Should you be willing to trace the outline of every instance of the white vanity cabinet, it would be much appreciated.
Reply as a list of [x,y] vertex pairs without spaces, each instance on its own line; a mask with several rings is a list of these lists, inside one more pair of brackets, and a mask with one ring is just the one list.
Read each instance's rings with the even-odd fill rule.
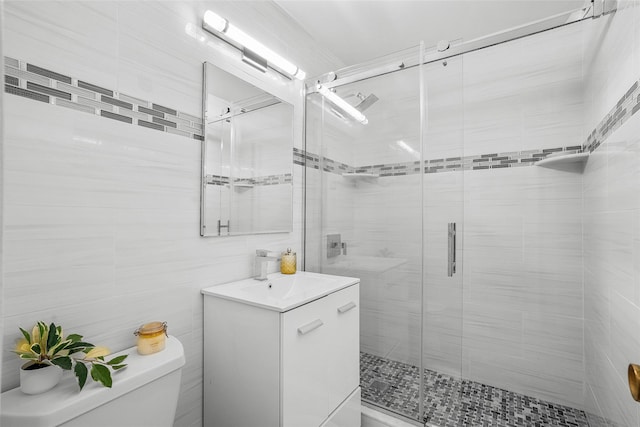
[[[224,294],[224,289],[215,286],[204,290],[204,427],[360,427],[359,348],[359,279],[300,272],[314,278],[335,278],[333,286],[318,287],[316,295],[309,291],[302,299],[291,297],[292,292],[278,294],[278,300],[289,298],[285,303],[266,304],[264,298],[258,303]],[[268,295],[272,288],[277,293],[279,275],[276,280],[259,283],[255,291]],[[243,294],[252,293],[251,288]],[[304,286],[304,281],[295,285]]]

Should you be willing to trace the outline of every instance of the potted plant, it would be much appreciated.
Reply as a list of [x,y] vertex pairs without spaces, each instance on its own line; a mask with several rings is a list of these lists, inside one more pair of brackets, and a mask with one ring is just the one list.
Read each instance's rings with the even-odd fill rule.
[[14,351],[20,358],[29,361],[21,367],[20,376],[21,390],[28,394],[35,394],[44,392],[55,386],[59,381],[62,375],[62,370],[73,370],[81,391],[86,383],[89,373],[92,379],[106,387],[112,387],[111,371],[122,369],[127,365],[122,363],[128,355],[122,355],[107,361],[105,358],[109,353],[108,349],[96,346],[83,340],[81,335],[73,334],[64,337],[62,327],[52,323],[48,326],[39,320],[30,333],[20,327],[23,337],[18,342]]

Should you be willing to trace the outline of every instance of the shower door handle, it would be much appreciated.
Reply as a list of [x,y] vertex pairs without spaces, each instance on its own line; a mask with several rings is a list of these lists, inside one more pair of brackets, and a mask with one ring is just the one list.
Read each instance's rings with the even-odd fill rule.
[[448,223],[448,277],[452,277],[456,272],[456,224],[456,222]]

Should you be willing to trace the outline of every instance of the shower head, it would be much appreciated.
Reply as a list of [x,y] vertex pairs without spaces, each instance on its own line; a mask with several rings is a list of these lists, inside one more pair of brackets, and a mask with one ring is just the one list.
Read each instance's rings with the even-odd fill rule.
[[376,95],[372,94],[370,94],[365,98],[358,104],[354,107],[361,112],[363,112],[367,109],[371,107],[374,103],[378,101],[379,99]]

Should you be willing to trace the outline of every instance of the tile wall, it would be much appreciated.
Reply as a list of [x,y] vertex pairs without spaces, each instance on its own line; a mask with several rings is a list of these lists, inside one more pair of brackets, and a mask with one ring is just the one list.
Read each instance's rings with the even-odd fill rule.
[[[592,22],[585,45],[585,57],[588,64],[585,91],[586,120],[584,133],[590,138],[595,127],[596,136],[591,143],[599,148],[592,152],[585,169],[583,191],[584,252],[585,382],[585,408],[589,414],[592,427],[640,425],[639,405],[631,399],[627,384],[627,364],[639,362],[640,344],[637,332],[640,327],[640,195],[640,117],[637,112],[640,107],[637,85],[640,74],[640,4],[632,1],[619,1],[616,13]],[[618,119],[636,111],[634,115],[623,123]]]
[[[251,276],[255,248],[275,250],[301,249],[302,167],[294,164],[294,229],[292,233],[224,238],[199,237],[201,101],[202,62],[209,61],[295,104],[295,145],[301,148],[303,123],[299,86],[283,85],[241,63],[238,53],[202,31],[199,25],[205,9],[204,2],[31,2],[11,1],[0,4],[4,9],[3,54],[17,61],[8,60],[7,93],[3,95],[5,169],[3,173],[4,207],[3,335],[5,344],[18,338],[18,326],[27,327],[38,319],[52,321],[116,351],[133,345],[133,330],[145,321],[166,320],[170,331],[184,343],[187,358],[175,426],[201,426],[202,401],[202,287]],[[311,74],[342,66],[331,55],[317,48],[303,30],[293,25],[285,14],[271,3],[214,2],[209,5],[295,61]],[[2,391],[18,386],[19,361],[11,356],[2,358]]]
[[[582,175],[575,173],[535,167],[528,168],[510,168],[497,171],[464,171],[462,220],[463,234],[461,323],[462,353],[461,373],[464,378],[578,408],[582,407],[583,368],[582,351],[581,196]],[[463,70],[464,104],[464,155],[494,152],[540,150],[529,158],[544,157],[561,148],[566,152],[579,151],[582,144],[583,75],[582,42],[584,24],[575,24],[465,55]],[[435,280],[435,284],[439,290],[446,282]]]

